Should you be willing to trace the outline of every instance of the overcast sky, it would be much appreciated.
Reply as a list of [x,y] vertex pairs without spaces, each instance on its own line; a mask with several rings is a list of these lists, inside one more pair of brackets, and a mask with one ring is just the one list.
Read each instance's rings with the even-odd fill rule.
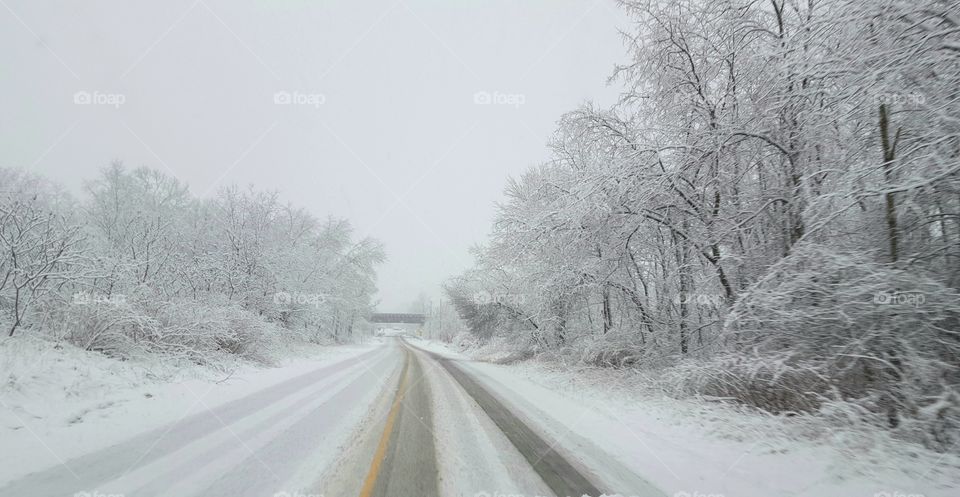
[[236,184],[280,191],[283,199],[318,214],[350,218],[360,236],[369,235],[384,241],[389,259],[379,273],[381,310],[405,310],[420,292],[438,296],[440,282],[470,266],[469,246],[484,240],[506,179],[547,158],[546,143],[560,115],[587,101],[612,104],[618,90],[605,84],[614,64],[626,59],[618,30],[626,27],[626,16],[609,0],[255,0],[166,0],[162,2],[0,0],[0,166],[29,168],[75,191],[112,160],[166,170],[189,184],[195,195],[211,196],[223,185]]

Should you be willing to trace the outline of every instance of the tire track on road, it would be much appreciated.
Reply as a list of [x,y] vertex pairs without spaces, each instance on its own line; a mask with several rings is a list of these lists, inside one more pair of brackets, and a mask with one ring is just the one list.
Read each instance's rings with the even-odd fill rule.
[[523,456],[552,491],[559,497],[599,496],[603,493],[573,465],[554,449],[554,444],[549,443],[509,410],[504,404],[477,381],[447,358],[403,342],[405,346],[413,347],[439,363],[476,402]]
[[361,497],[438,497],[438,470],[433,436],[429,386],[424,377],[424,371],[416,355],[404,346],[405,364],[398,384],[396,396],[387,417],[384,429],[359,496]]

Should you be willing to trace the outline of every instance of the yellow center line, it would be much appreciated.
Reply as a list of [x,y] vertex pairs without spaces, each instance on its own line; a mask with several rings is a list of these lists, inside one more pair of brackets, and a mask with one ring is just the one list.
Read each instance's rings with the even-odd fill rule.
[[410,359],[409,352],[405,350],[405,361],[401,373],[401,377],[396,396],[387,417],[386,424],[373,458],[370,469],[365,480],[360,493],[360,497],[370,497],[372,493],[379,474],[381,464],[385,457],[393,427],[397,415],[401,406],[401,402],[405,394],[407,379],[407,373]]

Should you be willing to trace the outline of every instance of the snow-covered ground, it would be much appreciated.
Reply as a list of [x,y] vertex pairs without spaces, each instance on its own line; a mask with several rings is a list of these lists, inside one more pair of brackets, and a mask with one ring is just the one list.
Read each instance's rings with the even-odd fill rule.
[[[0,342],[0,437],[6,458],[0,468],[0,496],[64,489],[132,495],[266,495],[327,490],[335,477],[357,480],[366,474],[372,449],[345,450],[379,438],[385,409],[392,397],[403,356],[392,337],[361,345],[316,348],[273,369],[242,366],[230,373],[198,368],[180,369],[115,361],[97,354],[21,337]],[[545,362],[529,361],[508,366],[470,360],[468,354],[438,342],[408,338],[410,345],[453,358],[567,457],[622,495],[757,497],[775,495],[831,497],[942,497],[958,495],[960,488],[955,456],[934,454],[910,445],[824,425],[824,420],[764,416],[711,402],[656,397],[640,387],[641,377],[605,369],[562,369]],[[420,361],[431,390],[432,427],[440,472],[439,489],[442,495],[551,494],[516,449],[440,364],[423,356]]]
[[109,359],[102,355],[23,336],[0,341],[0,438],[5,454],[17,454],[0,464],[0,486],[29,473],[49,468],[202,412],[210,412],[227,403],[270,388],[335,363],[370,353],[383,345],[380,339],[366,344],[303,349],[297,358],[287,360],[277,368],[265,368],[236,364],[229,373],[200,368],[173,369],[163,364],[136,364]]
[[[674,399],[639,393],[638,379],[626,373],[595,369],[568,371],[533,361],[507,366],[469,360],[464,366],[537,428],[558,441],[558,445],[607,482],[623,484],[628,495],[637,483],[630,479],[635,476],[674,496],[766,497],[773,495],[856,497],[960,496],[960,476],[953,455],[934,454],[918,447],[860,433],[830,429],[817,420],[765,416],[703,401]],[[465,354],[439,342],[417,341],[416,346],[452,357],[464,358]]]

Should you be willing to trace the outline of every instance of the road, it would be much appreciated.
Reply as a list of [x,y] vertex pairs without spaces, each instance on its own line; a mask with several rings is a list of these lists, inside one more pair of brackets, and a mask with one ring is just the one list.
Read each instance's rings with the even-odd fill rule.
[[326,365],[295,378],[36,473],[17,479],[0,488],[0,496],[147,497],[151,496],[310,497],[407,497],[516,495],[520,496],[647,495],[630,489],[611,489],[574,454],[566,451],[562,440],[549,439],[532,421],[515,412],[511,406],[458,362],[420,349],[401,339],[389,339],[383,346],[353,358]]

